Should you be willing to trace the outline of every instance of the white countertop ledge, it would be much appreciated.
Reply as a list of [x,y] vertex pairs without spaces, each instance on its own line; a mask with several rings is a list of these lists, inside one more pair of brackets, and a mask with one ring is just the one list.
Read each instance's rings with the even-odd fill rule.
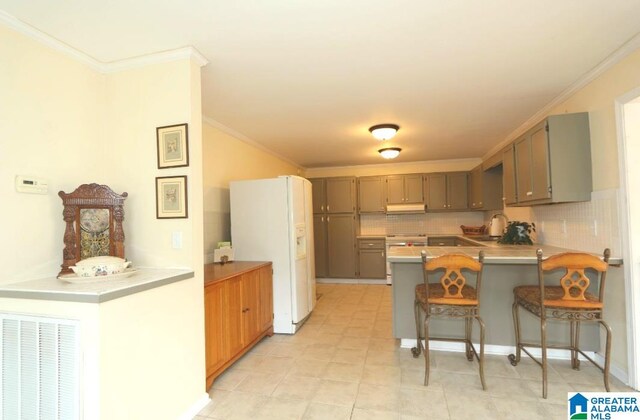
[[155,268],[138,268],[136,272],[127,278],[82,284],[69,283],[53,277],[18,282],[4,285],[0,285],[0,298],[32,299],[89,303],[101,303],[155,288],[194,277],[194,273],[191,269]]

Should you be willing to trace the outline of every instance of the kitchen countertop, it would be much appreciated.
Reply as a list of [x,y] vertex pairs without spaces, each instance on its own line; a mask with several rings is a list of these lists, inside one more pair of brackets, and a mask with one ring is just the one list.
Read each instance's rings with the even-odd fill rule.
[[[582,252],[580,251],[540,244],[528,245],[511,245],[499,244],[494,241],[477,241],[468,236],[456,235],[427,235],[433,237],[454,236],[474,242],[479,246],[465,246],[461,247],[445,246],[432,246],[422,247],[418,246],[398,247],[394,247],[389,250],[387,254],[388,261],[394,263],[410,263],[421,262],[421,251],[425,250],[428,256],[433,257],[454,252],[477,257],[480,251],[485,250],[485,264],[537,264],[537,257],[536,253],[537,249],[542,249],[544,258],[545,257],[565,252]],[[612,256],[609,262],[612,265],[618,265],[622,264],[622,257]],[[601,254],[592,253],[595,255],[602,256]]]
[[355,237],[357,238],[355,239],[384,239],[387,237],[383,235],[359,235]]
[[204,265],[204,285],[205,287],[213,283],[225,280],[231,277],[234,277],[253,270],[272,264],[271,262],[236,261],[232,261],[224,264],[216,263],[212,263]]
[[53,277],[24,281],[0,286],[0,298],[32,299],[92,303],[101,303],[129,295],[194,277],[194,272],[188,269],[139,268],[130,277],[83,284],[69,283]]

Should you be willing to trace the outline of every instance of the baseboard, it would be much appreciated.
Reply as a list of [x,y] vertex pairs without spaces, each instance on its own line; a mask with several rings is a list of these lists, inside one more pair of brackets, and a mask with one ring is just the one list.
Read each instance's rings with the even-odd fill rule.
[[177,420],[192,420],[211,400],[208,394],[205,393],[184,413]]
[[366,279],[344,278],[316,278],[316,283],[327,284],[369,284],[382,285],[386,285],[386,279]]
[[[430,350],[456,352],[465,352],[465,343],[455,342],[430,340]],[[515,346],[493,345],[486,344],[485,347],[485,354],[492,355],[502,355],[506,356],[515,353]],[[549,359],[562,360],[570,360],[570,351],[561,349],[547,349],[547,356]],[[628,376],[624,369],[612,363],[610,369],[610,374],[625,384],[628,384]],[[585,351],[586,354],[600,364],[604,365],[604,358],[598,353],[591,351]],[[416,344],[416,340],[402,338],[400,345],[401,348],[413,348]],[[538,348],[527,348],[537,358],[541,358],[541,350]],[[580,360],[587,361],[583,356],[579,355]],[[474,343],[477,349],[480,343]]]

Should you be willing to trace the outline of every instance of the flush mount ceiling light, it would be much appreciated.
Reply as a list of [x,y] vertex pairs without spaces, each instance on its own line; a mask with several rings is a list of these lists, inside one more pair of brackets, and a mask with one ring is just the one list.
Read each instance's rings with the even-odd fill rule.
[[381,141],[388,140],[395,136],[400,127],[395,124],[380,124],[370,127],[369,130],[370,132],[376,139]]
[[390,148],[385,148],[378,150],[378,151],[383,158],[388,159],[393,159],[397,157],[400,153],[402,149],[397,147],[392,147]]

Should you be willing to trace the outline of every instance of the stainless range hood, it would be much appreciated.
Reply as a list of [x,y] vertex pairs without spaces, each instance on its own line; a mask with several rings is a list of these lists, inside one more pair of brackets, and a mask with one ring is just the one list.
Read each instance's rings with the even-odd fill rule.
[[386,208],[386,214],[424,214],[426,210],[425,204],[389,204]]

